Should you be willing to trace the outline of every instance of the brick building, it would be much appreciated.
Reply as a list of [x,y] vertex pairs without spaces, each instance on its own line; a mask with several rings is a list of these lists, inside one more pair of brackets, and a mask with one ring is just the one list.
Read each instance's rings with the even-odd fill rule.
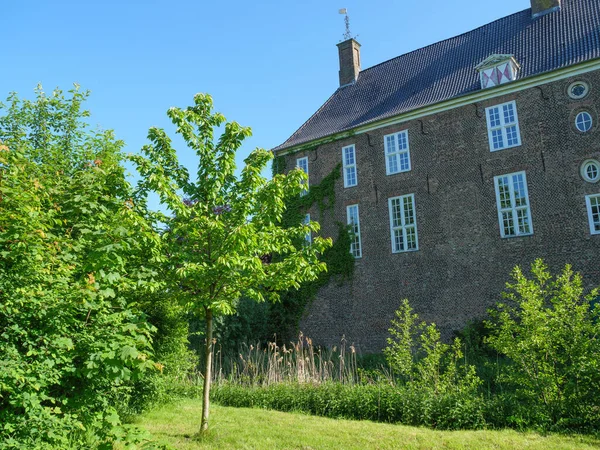
[[352,223],[357,233],[351,250],[356,258],[353,279],[341,285],[333,282],[322,288],[302,319],[301,329],[318,343],[336,344],[342,335],[365,351],[378,351],[384,346],[390,321],[402,298],[407,298],[423,320],[435,321],[447,337],[470,319],[480,317],[497,302],[514,265],[526,267],[540,256],[556,271],[569,262],[582,273],[587,287],[600,285],[600,133],[598,127],[600,100],[600,1],[594,0],[532,0],[532,7],[469,32],[414,51],[364,70],[360,69],[360,45],[352,39],[339,43],[340,87],[313,116],[284,143],[272,151],[286,159],[286,167],[301,166],[309,175],[309,184],[315,185],[341,162],[343,175],[336,184],[336,201],[332,213],[307,212],[321,223],[321,235],[336,236],[336,222]]

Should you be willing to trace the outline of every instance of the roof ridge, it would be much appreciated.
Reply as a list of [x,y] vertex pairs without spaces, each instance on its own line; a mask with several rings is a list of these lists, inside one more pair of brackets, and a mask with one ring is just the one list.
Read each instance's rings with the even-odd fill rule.
[[482,28],[487,27],[492,24],[496,22],[502,21],[514,16],[521,14],[526,11],[531,10],[531,8],[526,8],[526,9],[504,16],[470,30],[436,42],[420,47],[397,56],[389,59],[380,63],[376,64],[365,69],[360,71],[359,74],[390,62],[397,59],[401,58],[416,52],[421,51],[430,47],[441,44],[448,41],[467,35],[476,31]]

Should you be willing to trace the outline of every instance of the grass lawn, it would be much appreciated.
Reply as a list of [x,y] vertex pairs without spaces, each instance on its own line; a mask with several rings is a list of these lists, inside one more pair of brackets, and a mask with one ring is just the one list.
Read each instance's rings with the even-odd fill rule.
[[210,434],[199,438],[193,438],[200,425],[201,400],[183,400],[148,413],[139,417],[136,424],[152,433],[156,440],[177,449],[334,449],[466,449],[600,449],[600,440],[589,437],[552,435],[544,436],[534,433],[520,433],[512,430],[498,431],[436,431],[428,429],[363,421],[337,420],[306,415],[254,409],[211,406]]

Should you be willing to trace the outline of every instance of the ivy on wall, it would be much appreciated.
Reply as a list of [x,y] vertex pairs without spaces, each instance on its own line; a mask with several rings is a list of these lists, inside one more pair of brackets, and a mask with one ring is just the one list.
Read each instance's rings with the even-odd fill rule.
[[[338,235],[333,244],[322,256],[322,260],[327,264],[328,270],[320,275],[318,279],[312,282],[305,283],[297,290],[289,290],[281,295],[281,301],[269,306],[270,337],[277,333],[277,338],[284,342],[294,337],[298,330],[298,325],[306,308],[314,298],[320,289],[331,281],[335,280],[341,283],[351,278],[354,268],[354,258],[350,253],[351,237],[347,226],[338,222]],[[283,218],[283,226],[294,226],[300,224],[308,210],[315,205],[319,208],[319,219],[321,221],[327,211],[332,211],[335,203],[335,183],[341,176],[341,165],[338,164],[319,184],[311,184],[307,195],[286,199],[287,208]],[[273,162],[273,175],[284,173],[286,169],[284,157],[277,157]]]

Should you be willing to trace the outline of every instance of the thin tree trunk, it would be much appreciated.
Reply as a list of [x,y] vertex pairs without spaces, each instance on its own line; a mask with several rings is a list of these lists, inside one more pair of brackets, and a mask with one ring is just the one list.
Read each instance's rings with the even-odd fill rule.
[[205,308],[206,334],[206,351],[204,377],[203,394],[202,417],[200,433],[205,433],[208,429],[208,424],[210,400],[210,392],[212,368],[213,344],[213,321],[212,310],[208,308]]

